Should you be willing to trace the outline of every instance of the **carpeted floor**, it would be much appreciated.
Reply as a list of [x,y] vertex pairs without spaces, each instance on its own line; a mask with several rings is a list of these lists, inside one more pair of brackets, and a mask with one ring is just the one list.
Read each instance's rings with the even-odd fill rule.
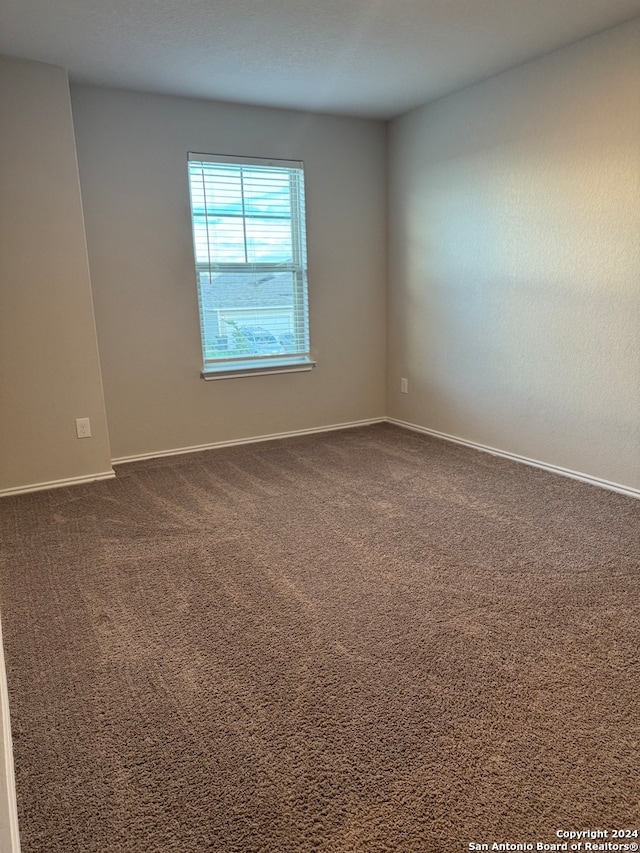
[[556,831],[640,829],[640,501],[385,425],[120,466],[114,481],[6,499],[0,505],[2,544],[2,608],[23,853],[118,853],[216,851],[220,853],[447,853],[495,843],[560,843]]

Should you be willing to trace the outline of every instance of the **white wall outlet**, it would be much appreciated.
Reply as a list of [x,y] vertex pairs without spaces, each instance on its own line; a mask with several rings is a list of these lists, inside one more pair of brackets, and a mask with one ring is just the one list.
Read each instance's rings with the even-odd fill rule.
[[408,379],[406,378],[401,378],[401,382],[400,389],[401,393],[407,394],[408,392]]
[[90,418],[77,418],[76,421],[76,426],[77,438],[79,439],[91,437],[91,433]]

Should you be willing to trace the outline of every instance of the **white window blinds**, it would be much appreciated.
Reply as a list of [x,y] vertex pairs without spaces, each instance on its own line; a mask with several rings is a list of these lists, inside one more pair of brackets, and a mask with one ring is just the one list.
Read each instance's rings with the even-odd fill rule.
[[190,153],[188,162],[195,261],[198,285],[204,370],[202,375],[216,377],[311,368],[309,348],[304,181],[303,164],[297,161],[262,160]]

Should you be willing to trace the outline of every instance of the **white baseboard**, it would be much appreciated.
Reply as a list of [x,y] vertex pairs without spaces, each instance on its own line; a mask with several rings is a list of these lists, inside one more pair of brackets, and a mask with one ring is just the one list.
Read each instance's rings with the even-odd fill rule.
[[222,448],[302,436],[372,425],[387,422],[385,417],[376,418],[293,431],[251,437],[186,447],[116,458],[111,460],[114,465],[170,456],[213,450]]
[[111,479],[115,478],[115,472],[111,470],[80,477],[70,478],[38,483],[23,486],[0,490],[0,498],[10,496],[77,485],[85,484],[97,481]]
[[[413,431],[429,435],[447,441],[544,470],[638,499],[640,499],[640,490],[590,475],[485,445],[394,418],[379,417],[350,422],[279,433],[262,435],[153,452],[111,459],[114,465],[151,459],[212,450],[221,448],[301,436],[352,428],[362,427],[385,422]],[[90,483],[115,478],[115,472],[111,470],[77,478],[69,478],[0,490],[0,498],[4,497],[51,489]]]
[[387,418],[388,423],[413,431],[422,433],[486,453],[518,462],[569,478],[635,498],[640,500],[640,490],[559,466],[543,462],[464,439],[397,419]]
[[3,773],[3,783],[0,787],[0,792],[3,796],[0,802],[0,850],[7,849],[7,853],[20,853],[17,806],[9,709],[8,693],[4,655],[2,640],[2,628],[0,619],[0,719],[2,726],[2,752],[4,760]]

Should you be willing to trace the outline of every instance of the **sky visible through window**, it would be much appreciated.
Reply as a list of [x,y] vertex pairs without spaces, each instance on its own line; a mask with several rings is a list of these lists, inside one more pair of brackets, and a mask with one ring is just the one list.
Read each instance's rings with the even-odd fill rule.
[[293,246],[290,171],[274,167],[270,168],[211,163],[199,163],[190,165],[190,173],[194,226],[194,240],[197,263],[272,263],[292,263],[294,251]]

